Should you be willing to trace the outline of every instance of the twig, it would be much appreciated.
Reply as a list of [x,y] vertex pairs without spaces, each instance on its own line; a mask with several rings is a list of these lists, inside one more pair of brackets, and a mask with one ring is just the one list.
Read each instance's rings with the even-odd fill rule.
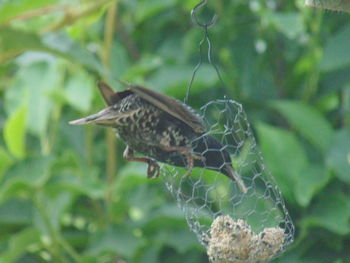
[[12,23],[13,22],[23,21],[26,20],[36,17],[44,15],[55,12],[67,10],[70,7],[67,5],[50,5],[45,7],[33,10],[32,10],[22,13],[19,15],[9,19],[1,24],[0,25],[1,26],[6,26]]
[[50,25],[43,30],[42,33],[59,30],[61,28],[74,23],[81,18],[90,14],[94,12],[99,8],[108,3],[111,3],[118,0],[101,0],[94,2],[89,6],[84,9],[72,8],[67,8],[64,17],[60,20]]

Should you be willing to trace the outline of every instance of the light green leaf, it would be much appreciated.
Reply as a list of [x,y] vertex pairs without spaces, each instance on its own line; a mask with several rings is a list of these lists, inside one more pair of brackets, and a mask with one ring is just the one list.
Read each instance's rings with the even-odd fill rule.
[[256,126],[261,149],[268,167],[271,171],[273,176],[276,178],[277,184],[286,198],[291,201],[294,200],[294,189],[300,174],[301,174],[308,161],[305,153],[303,147],[292,132],[291,132],[262,123],[260,123]]
[[27,114],[27,110],[24,106],[20,107],[14,112],[11,115],[7,120],[5,124],[4,131],[4,139],[8,149],[14,156],[21,159],[25,157],[25,136],[26,126]]
[[13,84],[6,92],[5,105],[8,113],[17,109],[21,105],[25,104],[28,108],[27,122],[28,126],[28,131],[38,136],[45,136],[47,129],[52,108],[52,104],[48,95],[51,90],[53,90],[58,83],[59,79],[56,61],[47,62],[41,61],[39,62],[35,62],[24,67],[19,71]]
[[290,125],[322,152],[326,152],[330,144],[330,140],[332,135],[332,128],[330,124],[316,109],[309,105],[305,104],[301,102],[293,101],[273,101],[270,105],[286,118]]
[[308,206],[313,196],[325,186],[329,180],[330,176],[330,173],[326,171],[325,167],[321,163],[316,165],[309,165],[298,174],[298,178],[296,181],[296,185],[294,189],[295,196],[297,201],[300,205],[305,207]]
[[73,41],[68,35],[61,33],[51,33],[43,36],[42,38],[42,42],[46,49],[51,53],[60,56],[69,60],[69,61],[73,61],[81,65],[101,74],[105,74],[104,69],[101,63],[95,56],[95,55],[82,48],[78,43]]
[[75,107],[78,111],[86,112],[90,110],[93,96],[93,91],[95,84],[92,78],[82,70],[77,71],[79,72],[73,72],[68,79],[67,83],[65,86],[65,96],[71,106]]
[[336,70],[340,68],[343,68],[350,65],[350,46],[348,44],[350,37],[350,25],[345,25],[342,29],[337,32],[332,36],[328,38],[328,40],[324,49],[324,53],[320,63],[320,69],[325,72],[330,71]]
[[350,131],[347,127],[342,130],[337,131],[332,139],[331,147],[328,153],[327,158],[327,164],[329,168],[333,170],[338,178],[343,181],[349,184],[350,182]]

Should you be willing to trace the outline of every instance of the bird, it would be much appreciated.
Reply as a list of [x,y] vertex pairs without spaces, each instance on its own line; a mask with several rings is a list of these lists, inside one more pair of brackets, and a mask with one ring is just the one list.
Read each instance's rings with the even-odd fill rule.
[[[105,83],[100,81],[98,86],[107,107],[96,113],[86,117],[68,122],[69,124],[76,125],[95,124],[113,128],[116,133],[127,145],[123,154],[124,159],[128,161],[144,162],[148,164],[147,173],[147,178],[154,178],[159,176],[160,172],[159,162],[181,167],[187,167],[187,171],[183,177],[187,177],[191,174],[193,167],[202,167],[219,172],[236,182],[241,192],[246,193],[247,189],[242,179],[232,166],[231,157],[225,146],[207,132],[202,118],[188,105],[176,99],[145,87],[122,82],[128,88],[117,93]],[[143,157],[136,156],[135,153],[141,154]]]

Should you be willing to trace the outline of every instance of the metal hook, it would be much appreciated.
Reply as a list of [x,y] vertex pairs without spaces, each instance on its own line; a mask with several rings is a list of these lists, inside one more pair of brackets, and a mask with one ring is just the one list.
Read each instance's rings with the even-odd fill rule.
[[207,0],[203,0],[195,6],[191,11],[191,16],[193,23],[199,27],[201,27],[207,29],[213,26],[216,22],[218,18],[219,17],[215,14],[209,23],[201,23],[198,19],[196,15],[196,13],[197,9],[202,7],[206,5],[207,4]]

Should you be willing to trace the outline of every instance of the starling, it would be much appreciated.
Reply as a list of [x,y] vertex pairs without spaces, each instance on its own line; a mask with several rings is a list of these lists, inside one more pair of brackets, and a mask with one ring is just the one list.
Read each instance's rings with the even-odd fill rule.
[[[119,92],[115,92],[106,84],[99,81],[98,85],[101,93],[108,107],[97,113],[81,119],[71,121],[70,124],[79,125],[93,123],[114,128],[116,133],[127,145],[123,155],[127,161],[133,161],[144,162],[148,164],[147,174],[149,178],[157,177],[161,171],[157,162],[161,162],[180,167],[187,167],[187,172],[184,176],[190,175],[193,167],[202,167],[217,171],[236,181],[240,189],[246,194],[247,190],[239,174],[233,169],[230,156],[226,149],[217,139],[207,134],[202,119],[196,114],[194,110],[187,105],[173,98],[140,86],[127,84],[127,89]],[[140,153],[146,157],[135,157],[134,152]]]

